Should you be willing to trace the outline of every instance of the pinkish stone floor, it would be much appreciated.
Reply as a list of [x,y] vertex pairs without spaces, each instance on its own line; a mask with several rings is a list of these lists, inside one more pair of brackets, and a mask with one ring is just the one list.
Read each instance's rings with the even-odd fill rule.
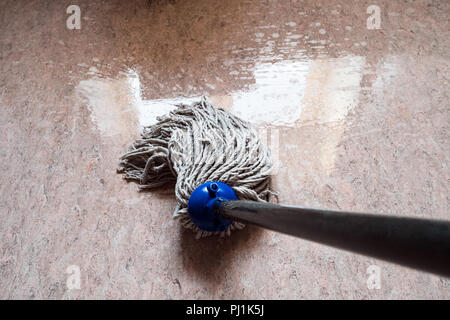
[[[115,171],[119,157],[139,133],[140,128],[155,121],[155,117],[170,110],[172,102],[193,100],[204,94],[216,104],[254,123],[271,149],[275,159],[274,188],[280,192],[281,203],[346,210],[449,219],[449,180],[450,130],[449,87],[450,45],[448,23],[450,8],[449,1],[389,1],[237,0],[73,1],[80,9],[80,30],[66,27],[68,1],[6,1],[0,2],[0,298],[48,299],[127,298],[150,299],[221,298],[288,299],[450,299],[450,280],[392,264],[253,227],[234,233],[231,238],[198,240],[171,218],[175,203],[172,190],[138,193],[136,184],[124,182]],[[373,265],[380,267],[380,289],[368,288],[368,268]],[[80,286],[67,286],[79,270]]]

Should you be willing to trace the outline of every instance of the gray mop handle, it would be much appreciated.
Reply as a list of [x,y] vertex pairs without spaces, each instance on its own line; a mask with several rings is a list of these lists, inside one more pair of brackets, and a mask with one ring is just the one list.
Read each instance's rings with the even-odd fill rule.
[[236,200],[221,203],[217,210],[220,215],[231,220],[253,224],[265,228],[305,239],[385,260],[421,270],[438,274],[450,278],[450,221],[424,219],[373,214],[355,213],[298,207],[258,202]]

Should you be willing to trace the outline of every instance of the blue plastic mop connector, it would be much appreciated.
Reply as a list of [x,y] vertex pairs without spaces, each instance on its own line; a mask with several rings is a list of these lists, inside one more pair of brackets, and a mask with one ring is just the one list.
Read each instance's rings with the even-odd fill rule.
[[238,199],[234,191],[231,187],[224,183],[216,181],[210,181],[202,184],[193,191],[189,199],[188,206],[188,211],[190,218],[198,228],[207,231],[214,232],[218,231],[220,232],[225,231],[232,221],[221,217],[219,215],[215,210],[219,207],[222,202]]

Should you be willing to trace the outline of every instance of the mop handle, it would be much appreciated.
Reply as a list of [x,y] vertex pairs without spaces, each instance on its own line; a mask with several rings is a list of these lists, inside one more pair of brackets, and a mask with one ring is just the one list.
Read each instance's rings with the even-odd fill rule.
[[450,221],[413,218],[372,214],[354,213],[298,207],[258,202],[235,200],[221,202],[216,211],[221,216],[232,220],[251,224],[290,235],[381,259],[448,277],[450,277]]

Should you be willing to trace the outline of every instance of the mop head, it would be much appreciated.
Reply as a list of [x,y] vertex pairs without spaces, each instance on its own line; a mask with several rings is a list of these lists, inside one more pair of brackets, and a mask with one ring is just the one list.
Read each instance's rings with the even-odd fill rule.
[[232,230],[244,228],[244,224],[237,222],[232,222],[224,232],[210,232],[199,229],[191,220],[188,214],[188,205],[189,197],[196,187],[208,181],[220,181],[231,186],[240,200],[263,201],[269,201],[273,193],[270,189],[270,174],[272,163],[269,152],[259,139],[255,129],[247,122],[240,119],[224,110],[215,108],[203,97],[201,101],[188,105],[178,105],[176,109],[167,115],[157,118],[158,123],[144,128],[141,139],[137,140],[121,158],[118,172],[123,173],[125,179],[138,181],[140,189],[155,189],[175,182],[175,194],[178,203],[173,215],[180,221],[183,226],[194,231],[197,238],[205,237],[213,234],[230,235]]

